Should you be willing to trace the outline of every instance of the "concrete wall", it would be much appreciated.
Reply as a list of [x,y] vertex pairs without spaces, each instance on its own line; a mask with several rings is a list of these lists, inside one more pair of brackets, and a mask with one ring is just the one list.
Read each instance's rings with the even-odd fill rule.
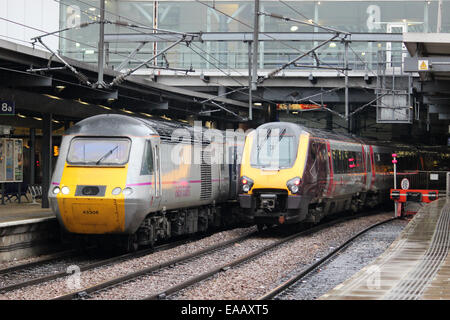
[[[31,46],[30,38],[40,35],[46,32],[51,32],[59,29],[59,3],[52,0],[1,0],[0,3],[0,38],[6,40],[15,42],[24,45]],[[50,36],[45,39],[45,43],[51,48],[55,50],[59,48],[59,41],[57,36]],[[7,19],[11,21],[6,21],[1,18]]]

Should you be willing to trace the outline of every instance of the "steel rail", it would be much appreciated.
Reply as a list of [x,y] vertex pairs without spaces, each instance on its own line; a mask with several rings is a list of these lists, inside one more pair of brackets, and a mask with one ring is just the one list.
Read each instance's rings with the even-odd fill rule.
[[292,277],[277,287],[257,299],[260,300],[268,300],[274,297],[287,289],[295,283],[304,278],[308,275],[313,271],[333,257],[337,253],[345,248],[360,236],[364,234],[370,230],[383,224],[394,221],[399,218],[391,218],[384,221],[375,224],[361,231],[355,235],[350,238],[338,247],[316,262],[312,264],[298,274]]
[[67,251],[58,252],[47,256],[38,260],[31,262],[15,265],[6,268],[0,269],[0,275],[15,272],[22,269],[26,269],[38,266],[49,262],[63,258],[74,256],[74,253],[76,253],[76,250],[65,250]]
[[151,272],[171,266],[181,262],[187,261],[197,257],[216,250],[230,245],[237,242],[242,241],[256,234],[258,232],[254,232],[249,234],[232,239],[188,254],[182,256],[147,268],[118,277],[112,279],[90,287],[86,288],[64,295],[56,297],[50,300],[69,300],[85,296],[92,293],[105,289],[138,277],[142,276]]
[[231,268],[249,261],[267,252],[272,249],[299,237],[307,235],[327,228],[346,221],[351,220],[368,215],[366,212],[362,214],[331,221],[297,233],[282,239],[276,242],[254,251],[242,257],[205,272],[195,277],[193,277],[183,282],[158,293],[148,296],[143,300],[150,300],[163,299],[169,295],[191,286],[216,274],[222,271],[225,271]]
[[[127,253],[98,261],[80,267],[80,271],[86,271],[100,267],[106,266],[116,262],[119,262],[123,260],[137,258],[159,251],[176,246],[181,244],[193,240],[191,239],[185,239],[178,241],[160,245],[154,248],[146,249],[131,253]],[[8,286],[0,287],[0,293],[4,293],[30,286],[44,283],[53,280],[66,276],[71,275],[65,271],[61,271],[56,273],[20,282],[9,285]]]

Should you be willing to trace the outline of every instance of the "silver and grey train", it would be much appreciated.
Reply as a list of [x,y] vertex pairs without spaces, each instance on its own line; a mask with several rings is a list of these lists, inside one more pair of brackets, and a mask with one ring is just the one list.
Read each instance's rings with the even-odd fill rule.
[[101,239],[107,237],[120,238],[129,250],[135,250],[140,245],[152,245],[155,241],[185,234],[190,234],[235,221],[239,218],[239,208],[236,201],[239,175],[239,158],[243,148],[243,138],[220,141],[206,138],[193,127],[185,124],[111,114],[94,116],[81,121],[69,129],[63,137],[48,196],[59,223],[68,234]]

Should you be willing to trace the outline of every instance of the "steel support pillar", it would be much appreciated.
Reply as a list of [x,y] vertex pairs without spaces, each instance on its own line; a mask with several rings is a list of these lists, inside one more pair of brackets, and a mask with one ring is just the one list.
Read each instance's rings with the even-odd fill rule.
[[43,114],[43,134],[41,150],[42,167],[42,208],[49,208],[48,192],[50,187],[52,170],[52,114]]
[[29,173],[30,177],[29,180],[29,184],[31,185],[35,184],[35,169],[36,165],[35,160],[36,132],[36,128],[30,128],[29,147],[29,153],[30,164]]

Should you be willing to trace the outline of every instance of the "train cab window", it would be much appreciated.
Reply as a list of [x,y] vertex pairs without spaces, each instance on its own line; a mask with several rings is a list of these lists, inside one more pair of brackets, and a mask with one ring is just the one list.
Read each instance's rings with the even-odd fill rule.
[[289,168],[293,166],[296,160],[298,142],[294,136],[285,132],[286,130],[277,131],[278,135],[268,130],[257,133],[255,143],[253,143],[250,161],[250,166],[257,168],[277,167],[280,168]]
[[142,165],[140,175],[151,175],[153,171],[153,156],[151,142],[147,140],[145,146],[142,162]]
[[106,166],[111,165],[123,165],[127,163],[129,157],[131,142],[128,138],[117,138],[77,137],[71,140],[67,157],[67,162],[72,165]]

